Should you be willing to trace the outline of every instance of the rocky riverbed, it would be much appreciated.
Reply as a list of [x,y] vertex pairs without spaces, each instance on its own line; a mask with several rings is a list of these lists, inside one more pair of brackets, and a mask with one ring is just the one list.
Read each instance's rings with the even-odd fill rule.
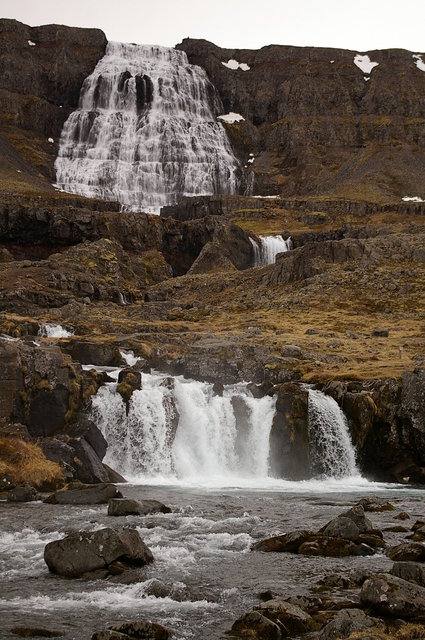
[[[264,489],[204,489],[176,487],[120,485],[119,489],[128,497],[136,500],[155,499],[172,508],[172,512],[112,517],[107,515],[107,505],[69,505],[33,503],[0,503],[1,519],[1,619],[0,638],[9,639],[13,636],[11,629],[18,627],[42,627],[62,634],[65,639],[86,640],[97,630],[129,620],[147,618],[170,629],[176,639],[203,638],[210,640],[221,638],[240,617],[261,604],[262,599],[278,595],[285,599],[297,596],[324,597],[343,604],[336,606],[359,606],[360,587],[349,592],[344,589],[344,579],[325,578],[334,573],[347,575],[355,571],[388,572],[394,563],[385,555],[388,549],[406,540],[415,521],[423,518],[423,490],[387,485],[369,485],[361,480],[357,487],[344,486],[344,482],[313,482]],[[49,573],[43,558],[45,546],[73,531],[97,531],[106,527],[117,529],[123,526],[134,527],[153,554],[154,562],[138,569],[139,577],[124,579],[125,574],[86,580],[79,578],[69,579]],[[252,550],[254,544],[269,537],[302,529],[317,530],[358,502],[361,496],[371,492],[391,501],[396,510],[366,513],[374,528],[382,530],[386,546],[370,556],[326,557],[287,553],[268,553]],[[409,520],[399,520],[401,511],[409,513]]]

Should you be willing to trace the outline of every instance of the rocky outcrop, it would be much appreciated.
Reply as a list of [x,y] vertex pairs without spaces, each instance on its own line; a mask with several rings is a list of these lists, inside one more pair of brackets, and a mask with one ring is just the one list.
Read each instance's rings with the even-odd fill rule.
[[135,529],[125,529],[121,531],[106,528],[94,532],[86,531],[71,533],[63,539],[51,542],[46,545],[44,552],[44,558],[50,572],[71,578],[76,578],[95,571],[102,570],[108,571],[113,563],[119,562],[129,567],[145,566],[153,561],[153,556],[150,550],[145,544]]
[[[367,75],[354,64],[355,51],[270,45],[257,50],[222,49],[204,40],[185,39],[178,47],[186,51],[190,62],[204,67],[222,99],[224,113],[235,112],[244,116],[244,121],[225,126],[241,161],[254,178],[254,193],[276,193],[285,195],[337,194],[355,196],[361,184],[363,193],[378,201],[383,198],[400,198],[408,192],[422,194],[425,128],[423,103],[417,99],[425,90],[425,76],[417,68],[411,52],[399,50],[369,51],[370,59],[379,64]],[[232,69],[222,64],[231,58],[248,65],[250,70]],[[254,156],[254,163],[246,162]]]

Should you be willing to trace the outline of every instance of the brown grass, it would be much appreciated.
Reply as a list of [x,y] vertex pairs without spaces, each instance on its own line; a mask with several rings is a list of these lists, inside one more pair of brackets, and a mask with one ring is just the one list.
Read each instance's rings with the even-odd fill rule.
[[39,446],[16,438],[12,438],[0,437],[0,475],[10,474],[16,484],[20,484],[27,483],[39,489],[48,484],[60,484],[63,478],[62,471],[59,465],[51,461],[47,460]]

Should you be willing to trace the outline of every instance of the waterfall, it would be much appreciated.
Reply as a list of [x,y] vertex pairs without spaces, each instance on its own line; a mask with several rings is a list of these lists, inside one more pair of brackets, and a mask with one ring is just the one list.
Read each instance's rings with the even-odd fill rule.
[[320,390],[309,389],[309,396],[310,449],[312,469],[315,476],[342,478],[359,475],[356,465],[355,451],[352,444],[345,415],[333,398],[324,394]]
[[108,451],[105,461],[118,469],[128,478],[135,479],[151,478],[180,479],[198,482],[230,481],[243,478],[264,479],[268,477],[269,436],[275,409],[275,399],[269,397],[255,398],[245,384],[225,385],[222,395],[215,394],[212,384],[158,374],[143,374],[142,389],[133,393],[127,416],[125,404],[116,390],[116,384],[110,383],[102,387],[92,401],[92,417],[108,441]]
[[45,323],[41,323],[38,333],[38,336],[44,338],[62,338],[71,337],[74,333],[64,328],[60,324]]
[[269,264],[273,264],[276,260],[277,254],[286,252],[292,249],[292,241],[290,237],[285,241],[281,235],[260,236],[259,235],[260,245],[251,238],[250,239],[253,247],[254,257],[254,267],[263,266]]
[[79,107],[70,115],[63,128],[58,155],[55,165],[57,186],[66,191],[87,196],[119,201],[125,210],[158,212],[161,206],[173,204],[180,195],[208,195],[216,193],[232,194],[237,192],[239,166],[233,152],[224,127],[216,118],[221,109],[219,99],[204,70],[189,63],[185,52],[165,47],[109,42],[104,56],[82,86]]

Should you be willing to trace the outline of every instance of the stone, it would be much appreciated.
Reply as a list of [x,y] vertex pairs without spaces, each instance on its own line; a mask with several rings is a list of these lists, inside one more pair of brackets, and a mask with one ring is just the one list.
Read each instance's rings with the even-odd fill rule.
[[314,532],[304,530],[302,531],[297,531],[279,536],[275,536],[255,543],[252,547],[253,550],[268,552],[284,552],[297,553],[300,546],[305,542],[315,537]]
[[389,331],[388,329],[378,328],[373,329],[373,330],[371,335],[374,337],[389,337]]
[[412,541],[416,542],[420,542],[425,541],[425,525],[421,527],[416,529],[412,536],[411,537]]
[[323,535],[316,535],[314,540],[303,543],[299,548],[298,553],[304,555],[335,557],[345,557],[350,555],[354,555],[357,545],[352,541],[342,538],[334,538]]
[[112,630],[126,635],[133,639],[142,640],[168,640],[171,636],[171,632],[160,624],[154,623],[147,620],[138,620],[119,624],[111,627]]
[[319,640],[338,640],[341,638],[348,638],[352,632],[357,632],[364,631],[376,626],[380,625],[379,621],[367,615],[360,609],[346,609],[338,612],[333,620],[330,621],[321,631],[319,635]]
[[340,516],[329,522],[323,531],[323,534],[329,536],[339,538],[345,538],[349,540],[352,540],[358,537],[360,533],[360,529],[353,520],[344,516]]
[[287,344],[289,345],[283,345],[281,351],[281,355],[284,357],[298,358],[296,359],[302,358],[302,351],[300,347],[296,345],[291,345]]
[[265,602],[255,608],[259,613],[285,629],[288,635],[304,633],[309,629],[312,623],[311,616],[304,611],[298,606],[290,603],[280,598],[275,598]]
[[39,637],[47,638],[51,638],[60,637],[65,635],[65,633],[61,631],[35,627],[15,627],[10,630],[14,635],[25,638]]
[[258,611],[253,611],[242,616],[233,624],[232,629],[229,635],[244,638],[248,638],[251,640],[280,640],[283,638],[279,625],[274,622],[263,615]]
[[6,473],[0,475],[0,493],[4,491],[7,491],[12,489],[16,486],[15,485],[13,477],[10,474]]
[[7,492],[7,498],[6,498],[8,502],[29,502],[39,500],[40,496],[35,488],[29,485],[22,486],[18,486],[12,489]]
[[373,576],[364,582],[362,587],[360,596],[361,604],[365,607],[369,607],[379,614],[397,618],[413,618],[425,615],[425,588],[411,583],[398,577],[388,574]]
[[425,562],[425,545],[419,543],[411,542],[403,543],[389,549],[387,555],[390,559],[396,562],[405,561],[412,561]]
[[374,554],[375,553],[374,549],[370,546],[364,543],[362,543],[357,545],[353,552],[354,557],[355,556],[369,556]]
[[141,372],[134,369],[124,369],[119,372],[117,391],[122,397],[127,406],[130,400],[132,395],[136,390],[140,390],[142,386],[142,377]]
[[365,497],[359,500],[358,504],[362,506],[365,512],[378,512],[391,511],[395,510],[395,506],[383,498],[375,496],[368,496],[370,497]]
[[147,515],[153,513],[170,513],[171,509],[159,501],[153,500],[146,500],[138,501],[126,498],[111,498],[108,503],[108,515],[113,516],[140,515]]
[[122,494],[113,484],[103,483],[91,485],[85,485],[81,483],[71,483],[66,489],[57,491],[46,498],[43,502],[50,504],[72,504],[76,505],[91,504],[107,504],[111,498],[122,498]]
[[107,569],[109,565],[118,560],[132,567],[144,565],[153,562],[153,556],[150,550],[145,544],[135,529],[125,529],[121,531],[106,528],[93,532],[88,531],[72,532],[63,539],[54,541],[47,544],[44,551],[44,559],[51,572],[67,577],[75,578],[97,570]]
[[395,562],[390,572],[391,574],[409,582],[413,582],[421,586],[425,587],[425,565],[421,563],[409,561],[405,561],[403,562]]
[[403,520],[411,519],[408,513],[403,511],[401,512],[395,516],[394,515],[394,519]]
[[359,505],[355,506],[346,512],[342,513],[340,517],[345,517],[351,519],[356,525],[359,529],[360,533],[364,533],[369,532],[373,530],[373,526],[371,521],[364,515],[364,511],[363,506]]

